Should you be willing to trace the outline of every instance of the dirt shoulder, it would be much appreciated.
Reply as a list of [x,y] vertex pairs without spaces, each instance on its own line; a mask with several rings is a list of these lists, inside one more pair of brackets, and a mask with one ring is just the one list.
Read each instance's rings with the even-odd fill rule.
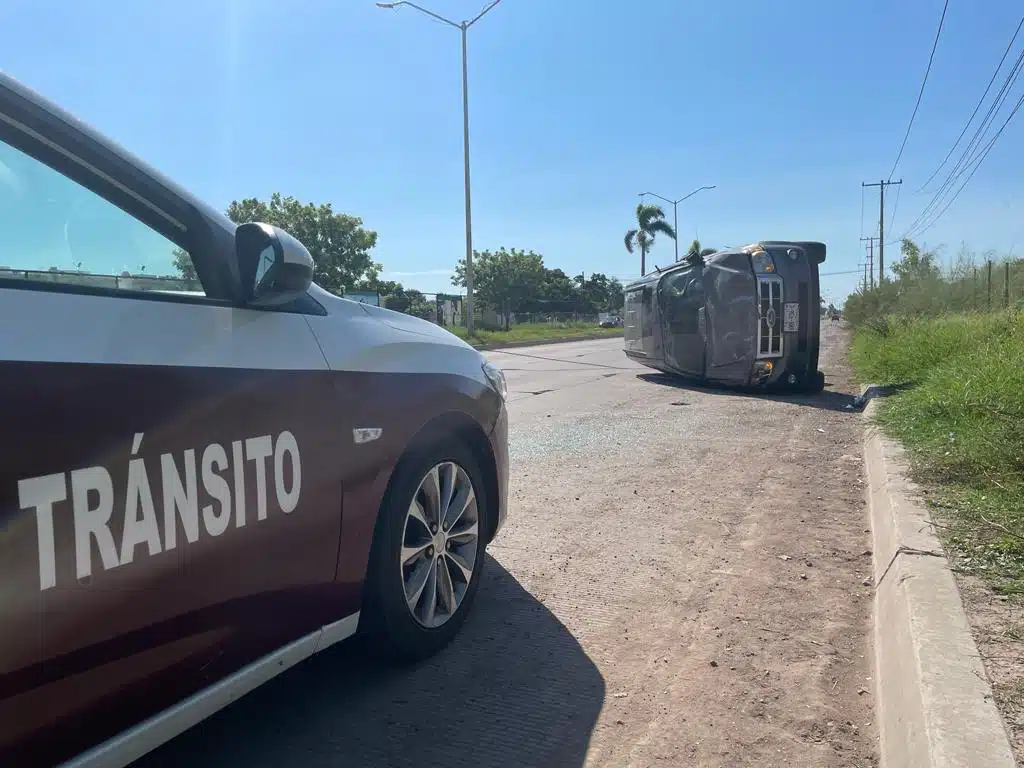
[[[515,516],[492,548],[497,559],[567,627],[603,677],[606,692],[584,763],[595,766],[872,766],[877,764],[871,678],[871,557],[862,472],[860,415],[846,408],[855,392],[845,353],[847,334],[829,329],[822,354],[829,390],[816,398],[754,397],[711,389],[682,387],[638,369],[626,373],[596,372],[607,379],[599,392],[581,370],[564,400],[544,390],[544,371],[567,366],[577,356],[537,351],[549,363],[502,356],[512,387],[527,393],[514,410]],[[600,362],[609,367],[625,363],[617,357]]]
[[995,593],[987,580],[976,574],[976,565],[964,562],[964,554],[947,547],[954,572],[974,638],[993,689],[996,703],[1007,731],[1017,764],[1024,765],[1024,610],[1020,595],[1002,595]]

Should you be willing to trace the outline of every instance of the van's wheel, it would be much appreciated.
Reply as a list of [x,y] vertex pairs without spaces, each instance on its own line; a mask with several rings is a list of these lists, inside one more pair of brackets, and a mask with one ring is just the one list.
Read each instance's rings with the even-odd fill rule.
[[816,371],[815,375],[805,382],[800,389],[803,393],[812,394],[817,394],[824,390],[825,386],[825,374],[821,371]]
[[399,465],[382,502],[372,544],[362,614],[367,634],[374,642],[374,649],[397,661],[416,661],[432,655],[449,643],[458,632],[469,611],[479,585],[484,559],[487,496],[482,473],[472,452],[457,440],[446,440],[406,457]]

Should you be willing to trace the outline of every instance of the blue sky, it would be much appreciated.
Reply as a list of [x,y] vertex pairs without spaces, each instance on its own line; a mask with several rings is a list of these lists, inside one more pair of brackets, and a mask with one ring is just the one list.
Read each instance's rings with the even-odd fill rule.
[[[718,185],[679,205],[680,242],[698,236],[706,246],[737,245],[761,238],[822,239],[830,246],[824,273],[854,270],[864,259],[860,236],[877,226],[877,190],[868,190],[862,224],[862,181],[887,178],[911,113],[943,0],[860,0],[853,2],[730,0],[702,3],[679,0],[505,0],[470,31],[470,97],[475,247],[531,248],[570,274],[598,271],[626,279],[639,273],[638,258],[627,254],[621,242],[641,190],[678,198],[700,185]],[[174,2],[6,0],[0,8],[0,43],[5,71],[48,96],[221,208],[235,198],[282,192],[358,215],[380,235],[376,255],[389,277],[426,291],[447,290],[449,270],[464,250],[459,32],[407,9],[385,12],[368,0],[178,0]],[[901,234],[931,197],[916,191],[948,151],[976,103],[1021,16],[1014,0],[988,0],[985,14],[967,0],[952,0],[922,106],[895,178],[904,178],[892,230]],[[921,239],[953,256],[964,241],[976,252],[1024,250],[1020,169],[1024,116],[1012,123],[958,200]],[[421,0],[440,14],[459,19],[475,16],[484,0]],[[857,275],[823,277],[823,292],[840,298],[855,286]],[[656,244],[651,262],[671,261],[672,241]]]

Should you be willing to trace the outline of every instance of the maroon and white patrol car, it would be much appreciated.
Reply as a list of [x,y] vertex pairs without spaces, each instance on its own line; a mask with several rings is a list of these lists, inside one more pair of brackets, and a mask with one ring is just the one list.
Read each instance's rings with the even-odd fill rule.
[[[358,632],[366,632],[395,658],[414,660],[438,651],[458,632],[478,588],[485,549],[505,519],[508,459],[504,377],[479,352],[430,322],[335,297],[312,283],[313,261],[303,244],[271,225],[234,223],[88,127],[6,76],[0,76],[0,751],[0,765],[125,765],[298,662]],[[185,261],[198,277],[191,291],[146,276],[171,273]]]

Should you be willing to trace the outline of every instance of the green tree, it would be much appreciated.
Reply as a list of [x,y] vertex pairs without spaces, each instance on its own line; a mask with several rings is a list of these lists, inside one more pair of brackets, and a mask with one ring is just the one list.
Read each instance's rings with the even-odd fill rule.
[[665,220],[665,214],[661,207],[653,204],[639,203],[636,208],[637,227],[626,232],[624,239],[624,244],[627,252],[631,254],[639,247],[641,256],[641,276],[646,273],[646,256],[655,242],[656,235],[660,233],[674,240],[677,236],[674,230]]
[[419,317],[425,319],[432,319],[434,315],[434,304],[426,298],[422,292],[414,289],[404,289],[400,283],[391,283],[385,287],[391,288],[388,293],[381,292],[382,299],[381,303],[385,308]]
[[579,275],[576,279],[580,294],[581,311],[588,313],[607,311],[611,309],[613,286],[612,281],[605,275],[601,273],[592,273],[590,277],[585,279],[583,275]]
[[354,290],[366,290],[370,291],[375,290],[383,297],[404,293],[404,289],[401,282],[375,279],[361,282]]
[[682,260],[694,266],[704,266],[707,257],[717,252],[715,248],[706,248],[702,246],[699,240],[694,239]]
[[908,238],[902,238],[900,247],[902,258],[893,264],[891,268],[898,281],[916,281],[937,279],[942,275],[935,252],[922,251],[918,245]]
[[891,264],[892,279],[881,281],[871,288],[865,286],[847,298],[842,313],[854,327],[869,325],[878,328],[884,328],[888,316],[936,316],[943,313],[968,311],[979,307],[982,299],[974,274],[973,263],[962,253],[959,271],[944,279],[937,252],[922,250],[913,240],[903,239],[900,244],[901,258]]
[[378,291],[381,301],[381,307],[408,314],[425,319],[434,319],[436,312],[436,305],[434,301],[427,299],[423,293],[415,289],[406,289],[400,282],[385,280],[374,279],[362,281],[356,286],[358,290]]
[[608,283],[608,295],[606,309],[613,312],[621,311],[624,306],[624,286],[618,278],[611,278]]
[[195,282],[198,278],[194,265],[190,256],[185,250],[175,247],[173,251],[173,264],[183,279]]
[[436,310],[434,303],[427,299],[423,293],[415,289],[407,289],[406,294],[410,303],[405,313],[424,319],[429,319],[433,318]]
[[[545,269],[542,256],[532,251],[500,248],[496,251],[474,252],[474,294],[482,304],[495,310],[502,316],[505,329],[509,328],[511,313],[524,310],[527,305],[540,297],[545,275]],[[457,262],[452,280],[453,284],[465,287],[465,259]]]
[[379,276],[381,265],[373,261],[371,253],[377,242],[377,232],[363,228],[361,218],[335,212],[330,203],[317,204],[301,202],[295,198],[273,193],[269,201],[250,198],[231,202],[226,213],[235,223],[262,222],[279,227],[298,239],[310,252],[315,262],[314,281],[327,290],[340,294],[347,288],[354,288],[362,284],[372,284]]
[[562,269],[546,269],[537,306],[540,311],[569,312],[578,311],[579,293],[576,282],[561,270]]

